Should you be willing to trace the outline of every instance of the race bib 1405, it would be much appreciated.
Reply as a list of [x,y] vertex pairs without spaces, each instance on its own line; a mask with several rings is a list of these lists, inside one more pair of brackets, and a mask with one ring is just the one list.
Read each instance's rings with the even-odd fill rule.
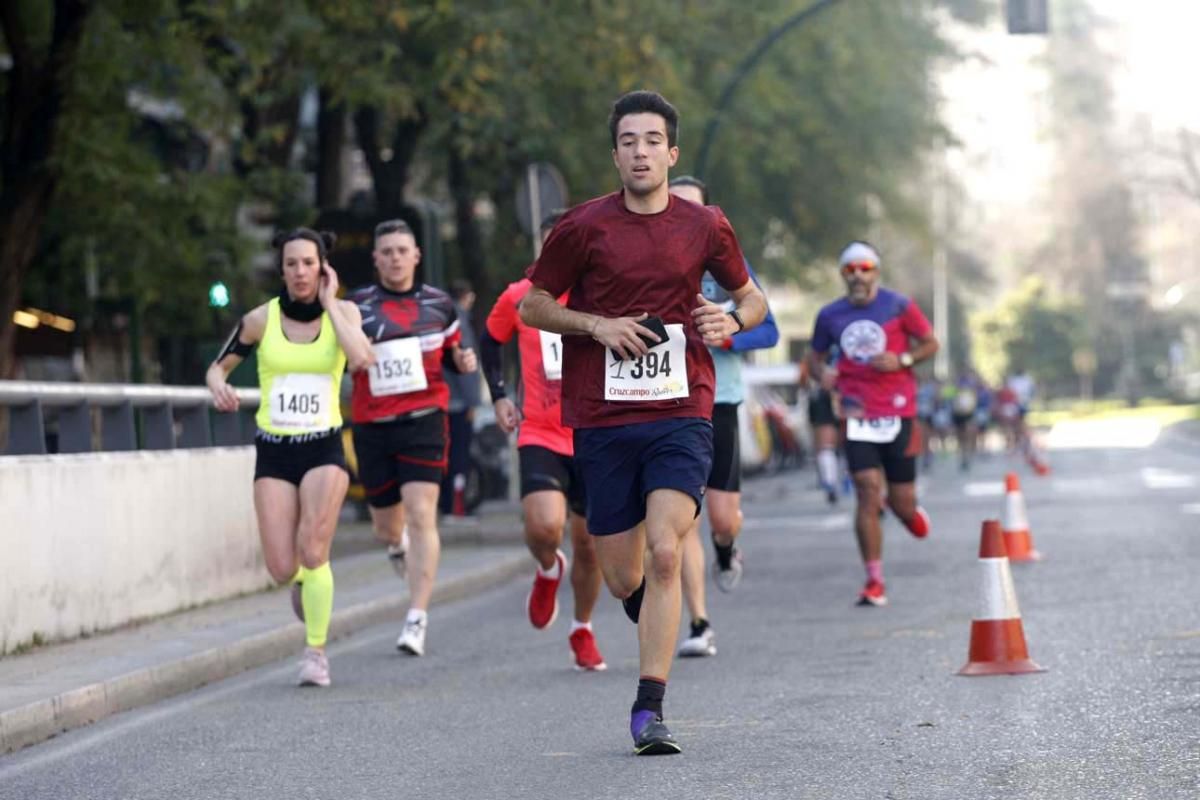
[[270,422],[273,427],[299,433],[322,431],[330,427],[330,415],[334,401],[333,380],[331,374],[289,373],[274,378],[268,400],[270,404]]

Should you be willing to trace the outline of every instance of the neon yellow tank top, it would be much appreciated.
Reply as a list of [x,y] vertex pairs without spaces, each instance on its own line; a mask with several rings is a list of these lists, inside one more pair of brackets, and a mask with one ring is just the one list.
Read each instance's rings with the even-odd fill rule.
[[262,339],[257,348],[257,362],[261,399],[255,422],[261,430],[278,435],[299,435],[341,427],[343,423],[339,402],[340,384],[346,363],[346,357],[337,340],[332,323],[327,313],[322,313],[319,335],[315,341],[303,344],[293,343],[284,335],[278,298],[273,298],[267,305],[268,320]]

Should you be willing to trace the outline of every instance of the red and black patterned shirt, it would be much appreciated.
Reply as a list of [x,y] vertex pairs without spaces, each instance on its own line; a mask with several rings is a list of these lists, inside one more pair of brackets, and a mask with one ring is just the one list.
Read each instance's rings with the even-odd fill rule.
[[375,284],[352,291],[348,297],[361,310],[363,331],[372,343],[377,363],[367,370],[354,373],[351,409],[353,422],[370,422],[429,408],[447,409],[450,393],[442,372],[444,354],[461,340],[460,325],[453,301],[445,291],[423,284],[417,284],[407,292],[394,292]]

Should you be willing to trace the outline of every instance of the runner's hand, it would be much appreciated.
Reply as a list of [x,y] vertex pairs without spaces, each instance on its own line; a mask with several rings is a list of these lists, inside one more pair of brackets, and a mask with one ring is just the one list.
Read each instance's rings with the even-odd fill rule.
[[692,312],[693,320],[706,345],[714,347],[720,347],[724,341],[738,331],[737,323],[733,319],[721,306],[709,301],[700,294],[696,294],[698,305]]
[[497,424],[505,433],[511,433],[516,429],[520,419],[519,413],[514,403],[505,396],[495,401],[494,406]]
[[456,366],[460,373],[474,373],[477,369],[477,359],[473,349],[457,347],[453,351],[453,358]]
[[209,388],[214,400],[214,405],[217,410],[223,412],[234,412],[239,409],[240,403],[236,390],[225,381],[221,381],[218,383],[210,383]]
[[872,357],[870,362],[871,366],[878,371],[885,372],[893,372],[901,369],[901,365],[897,354],[890,352],[886,352]]
[[635,317],[624,317],[612,319],[602,318],[598,320],[592,333],[593,338],[625,360],[634,359],[647,353],[649,349],[638,334],[649,337],[652,341],[659,342],[659,337],[648,329],[637,323],[648,318],[649,314],[643,313]]
[[837,370],[827,366],[821,373],[820,382],[821,387],[828,391],[833,391],[836,387],[836,385],[839,374]]
[[318,298],[323,308],[329,310],[337,301],[337,294],[340,284],[336,273],[329,262],[325,261],[322,266],[319,279]]

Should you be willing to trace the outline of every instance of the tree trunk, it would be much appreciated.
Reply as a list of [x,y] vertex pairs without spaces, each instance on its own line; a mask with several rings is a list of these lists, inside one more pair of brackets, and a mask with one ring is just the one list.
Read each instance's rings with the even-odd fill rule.
[[380,143],[381,133],[381,123],[378,109],[372,106],[358,108],[354,115],[356,139],[372,176],[378,215],[381,219],[399,216],[404,206],[405,191],[413,159],[419,139],[427,124],[427,117],[419,106],[415,118],[400,120],[392,137],[390,158],[385,159]]
[[477,296],[488,298],[493,296],[481,231],[474,212],[475,191],[470,180],[468,164],[452,141],[448,148],[448,182],[454,205],[457,234],[456,241],[460,251],[463,270]]
[[320,209],[331,209],[341,206],[344,178],[342,166],[346,135],[346,110],[344,105],[334,100],[329,90],[322,87],[320,95],[317,130],[316,206]]
[[45,53],[34,52],[34,37],[23,26],[17,3],[0,2],[0,23],[12,62],[7,78],[3,131],[0,137],[0,378],[12,377],[14,369],[15,329],[11,318],[20,301],[23,282],[37,252],[41,231],[53,197],[58,174],[53,162],[54,148],[61,120],[64,98],[71,84],[82,34],[91,7],[86,0],[56,0],[51,40]]

